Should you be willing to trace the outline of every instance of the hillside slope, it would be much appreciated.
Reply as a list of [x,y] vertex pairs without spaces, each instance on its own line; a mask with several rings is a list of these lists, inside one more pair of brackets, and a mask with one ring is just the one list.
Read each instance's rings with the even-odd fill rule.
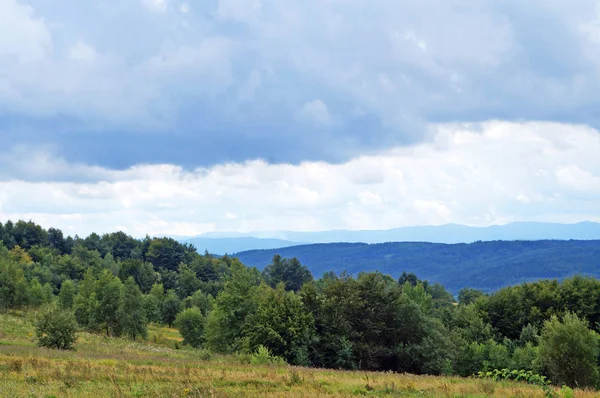
[[423,279],[443,284],[448,290],[454,293],[464,287],[470,287],[491,291],[505,286],[543,278],[563,278],[577,274],[589,275],[600,277],[600,240],[580,241],[575,240],[565,241],[543,240],[545,241],[507,241],[477,242],[469,244],[446,244],[403,242],[375,244],[351,243],[313,244],[267,250],[255,250],[242,252],[235,254],[244,264],[257,267],[261,269],[269,263],[276,253],[284,257],[297,257],[317,277],[328,271],[339,273],[346,271],[353,274],[361,272],[378,270],[396,277],[404,271],[413,272]]
[[[445,396],[478,397],[486,396],[495,397],[517,396],[544,397],[541,387],[515,382],[482,380],[471,378],[424,376],[405,374],[346,371],[293,367],[285,365],[247,363],[242,356],[211,356],[205,351],[183,347],[176,349],[162,342],[165,329],[157,329],[148,341],[133,342],[126,339],[80,333],[75,351],[62,351],[38,348],[32,340],[33,325],[23,317],[0,314],[0,397],[71,397],[92,398],[115,397],[164,397],[187,398],[214,397],[313,397],[394,396],[436,397]],[[595,396],[593,391],[576,390],[577,397],[587,398]]]

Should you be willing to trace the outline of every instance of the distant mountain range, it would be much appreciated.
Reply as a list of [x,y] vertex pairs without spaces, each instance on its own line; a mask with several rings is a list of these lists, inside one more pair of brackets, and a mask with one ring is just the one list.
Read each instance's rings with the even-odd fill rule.
[[200,253],[207,251],[212,254],[216,254],[220,255],[227,254],[231,254],[237,252],[256,249],[272,249],[297,245],[306,244],[301,242],[295,242],[279,239],[260,238],[252,237],[226,238],[209,238],[198,237],[192,238],[177,239],[181,241],[193,244]]
[[332,271],[338,274],[344,271],[354,275],[363,272],[376,270],[397,277],[404,271],[415,273],[419,278],[441,283],[452,293],[457,293],[462,287],[470,287],[490,291],[509,285],[546,278],[554,278],[561,279],[578,274],[600,277],[600,240],[545,240],[541,241],[499,241],[452,244],[405,242],[401,243],[382,243],[378,244],[346,243],[314,244],[267,250],[255,250],[242,252],[235,254],[244,264],[262,269],[268,264],[276,253],[287,258],[295,257],[310,269],[314,276],[318,278],[325,272]]
[[473,227],[455,224],[432,226],[401,227],[388,230],[338,230],[314,232],[276,231],[261,231],[244,233],[232,232],[215,232],[203,234],[196,237],[178,239],[194,244],[200,252],[208,251],[215,254],[235,253],[255,249],[268,249],[301,245],[305,243],[333,243],[338,242],[363,243],[406,242],[459,243],[468,243],[480,241],[511,240],[587,240],[600,239],[600,223],[586,222],[574,224],[541,223],[537,222],[517,222],[511,224],[483,227]]

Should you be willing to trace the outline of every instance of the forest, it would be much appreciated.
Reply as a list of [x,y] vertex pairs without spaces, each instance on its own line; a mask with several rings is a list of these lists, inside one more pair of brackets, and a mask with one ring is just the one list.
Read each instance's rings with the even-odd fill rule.
[[65,236],[60,229],[45,229],[30,221],[7,222],[0,226],[0,312],[17,310],[38,311],[36,331],[40,346],[71,349],[78,330],[109,336],[125,336],[132,340],[146,339],[149,324],[175,325],[186,345],[209,352],[242,356],[259,353],[273,360],[304,367],[380,371],[420,374],[469,376],[504,371],[522,371],[546,377],[556,385],[599,388],[600,280],[591,277],[577,276],[561,281],[546,279],[503,288],[489,294],[477,289],[463,288],[455,297],[438,283],[421,279],[413,273],[404,272],[398,279],[376,271],[356,274],[326,272],[317,280],[299,260],[275,255],[263,270],[246,266],[234,257],[199,254],[193,246],[167,237],[136,239],[122,232],[90,235],[84,238]]
[[562,279],[579,274],[600,277],[600,240],[542,240],[517,241],[478,241],[471,243],[450,244],[419,242],[392,242],[372,244],[358,243],[337,243],[304,245],[265,250],[251,250],[234,254],[245,264],[262,269],[276,253],[289,258],[295,257],[308,266],[313,274],[319,277],[326,272],[331,271],[338,273],[344,271],[356,275],[360,272],[377,270],[398,278],[404,271],[414,273],[425,279],[443,284],[446,289],[454,294],[464,287],[475,288],[488,292],[492,292],[506,286],[543,279]]

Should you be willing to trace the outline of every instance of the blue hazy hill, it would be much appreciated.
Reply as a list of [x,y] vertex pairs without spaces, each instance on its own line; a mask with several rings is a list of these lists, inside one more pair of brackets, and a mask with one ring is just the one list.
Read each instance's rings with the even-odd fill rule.
[[589,275],[600,277],[600,240],[543,240],[539,241],[498,241],[452,244],[410,242],[369,244],[361,243],[344,243],[314,244],[266,250],[252,250],[235,254],[245,264],[263,269],[277,253],[284,257],[297,257],[317,277],[328,271],[339,273],[346,271],[352,274],[367,271],[379,271],[397,277],[404,271],[415,273],[419,278],[441,283],[450,291],[454,293],[464,287],[479,288],[489,292],[505,286],[545,278],[565,278],[576,274]]
[[247,250],[258,249],[271,249],[303,244],[299,242],[295,242],[279,239],[258,238],[254,237],[226,238],[208,238],[198,237],[196,238],[178,239],[184,242],[192,243],[201,254],[207,251],[210,253],[222,255],[228,253],[233,253]]
[[[235,244],[237,239],[246,239],[250,237],[265,239],[281,239],[280,247],[295,245],[299,242],[314,243],[354,242],[359,243],[408,242],[455,243],[467,243],[479,241],[510,240],[587,240],[600,239],[600,223],[584,222],[573,224],[542,223],[536,222],[517,222],[504,225],[497,225],[485,227],[474,227],[455,224],[449,224],[437,226],[425,226],[403,227],[386,230],[340,230],[309,232],[279,231],[259,231],[243,233],[233,232],[213,232],[200,235],[193,239],[228,239],[223,243]],[[229,253],[238,251],[227,247]],[[252,241],[240,241],[246,244],[252,244]],[[255,246],[250,248],[257,249],[268,248]],[[267,242],[255,241],[256,245]],[[218,252],[214,254],[224,254],[226,251]]]

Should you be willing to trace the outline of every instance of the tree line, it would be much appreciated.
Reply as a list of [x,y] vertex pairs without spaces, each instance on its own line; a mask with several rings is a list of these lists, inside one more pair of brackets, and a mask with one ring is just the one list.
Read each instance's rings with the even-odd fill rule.
[[546,375],[556,383],[574,386],[598,386],[598,332],[600,328],[600,280],[579,276],[562,281],[546,280],[505,288],[489,295],[474,289],[462,289],[456,299],[440,285],[422,280],[412,273],[403,273],[399,280],[378,272],[361,273],[355,276],[329,272],[317,279],[295,258],[287,259],[276,254],[263,271],[245,266],[235,258],[198,253],[194,247],[168,238],[135,239],[122,232],[70,238],[54,227],[46,230],[32,222],[8,222],[0,225],[0,311],[51,306],[65,325],[110,336],[128,336],[133,339],[145,338],[149,322],[177,327],[188,345],[224,354],[249,353],[266,348],[274,356],[294,365],[344,369],[391,371],[421,374],[467,376],[496,369],[526,370]]

